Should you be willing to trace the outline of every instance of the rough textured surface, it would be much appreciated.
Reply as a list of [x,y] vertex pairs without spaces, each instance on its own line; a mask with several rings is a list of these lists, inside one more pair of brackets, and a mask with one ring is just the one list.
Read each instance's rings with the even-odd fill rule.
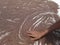
[[32,30],[42,31],[44,27],[45,28],[48,28],[49,27],[54,23],[59,20],[59,17],[57,15],[57,10],[58,8],[56,3],[55,5],[55,3],[50,1],[49,3],[47,0],[41,0],[43,1],[39,0],[0,0],[0,45],[35,45],[33,43],[28,36],[27,37],[26,31],[31,31],[29,30],[33,31]]

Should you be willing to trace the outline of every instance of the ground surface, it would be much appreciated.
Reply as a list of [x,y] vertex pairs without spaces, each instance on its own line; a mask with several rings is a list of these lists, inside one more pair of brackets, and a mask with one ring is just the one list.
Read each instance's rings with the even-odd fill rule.
[[[40,30],[43,28],[41,27],[47,28],[51,25],[57,21],[59,20],[57,20],[58,16],[56,16],[56,12],[58,11],[54,10],[56,9],[52,10],[54,6],[53,5],[51,9],[50,7],[52,4],[49,6],[49,4],[47,4],[47,1],[43,1],[37,0],[39,1],[35,0],[0,0],[0,45],[31,45],[28,43],[31,43],[31,41],[29,37],[27,36],[26,31],[33,30]],[[42,25],[43,24],[45,25]]]

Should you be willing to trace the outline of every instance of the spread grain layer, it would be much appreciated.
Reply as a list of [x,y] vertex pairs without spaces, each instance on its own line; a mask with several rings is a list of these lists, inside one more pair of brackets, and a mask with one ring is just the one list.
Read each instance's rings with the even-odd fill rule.
[[57,4],[51,1],[43,0],[0,0],[0,45],[34,45],[34,42],[31,41],[29,37],[28,37],[26,32],[29,31],[35,30],[38,31],[42,31],[44,29],[48,28],[57,21],[59,20],[59,16],[58,18],[57,13],[58,5]]

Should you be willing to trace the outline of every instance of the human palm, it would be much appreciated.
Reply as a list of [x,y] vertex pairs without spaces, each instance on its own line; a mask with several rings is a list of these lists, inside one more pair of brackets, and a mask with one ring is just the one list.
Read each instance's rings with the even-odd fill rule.
[[27,32],[29,37],[32,38],[30,39],[34,41],[38,39],[39,39],[47,33],[48,33],[48,30],[45,30],[40,32],[36,31],[31,31]]

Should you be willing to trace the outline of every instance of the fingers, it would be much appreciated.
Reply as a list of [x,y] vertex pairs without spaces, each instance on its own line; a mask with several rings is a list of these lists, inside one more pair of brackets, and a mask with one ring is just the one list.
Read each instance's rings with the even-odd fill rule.
[[35,38],[31,38],[31,40],[35,41],[37,39]]
[[32,34],[34,32],[32,31],[27,31],[27,34]]
[[31,40],[35,41],[37,38],[37,33],[39,32],[35,31],[31,31],[27,32],[27,34],[30,38]]
[[32,38],[36,37],[33,35],[33,34],[29,32],[27,35]]
[[30,39],[33,41],[35,41],[40,38],[35,37]]
[[27,34],[31,39],[32,40],[34,41],[35,40],[39,39],[45,35],[48,31],[47,30],[45,31],[40,32],[34,31],[28,31]]
[[30,36],[33,36],[37,34],[39,32],[35,31],[30,31],[26,33]]
[[31,31],[27,32],[27,35],[32,39],[36,37],[35,35],[36,35],[34,31]]

